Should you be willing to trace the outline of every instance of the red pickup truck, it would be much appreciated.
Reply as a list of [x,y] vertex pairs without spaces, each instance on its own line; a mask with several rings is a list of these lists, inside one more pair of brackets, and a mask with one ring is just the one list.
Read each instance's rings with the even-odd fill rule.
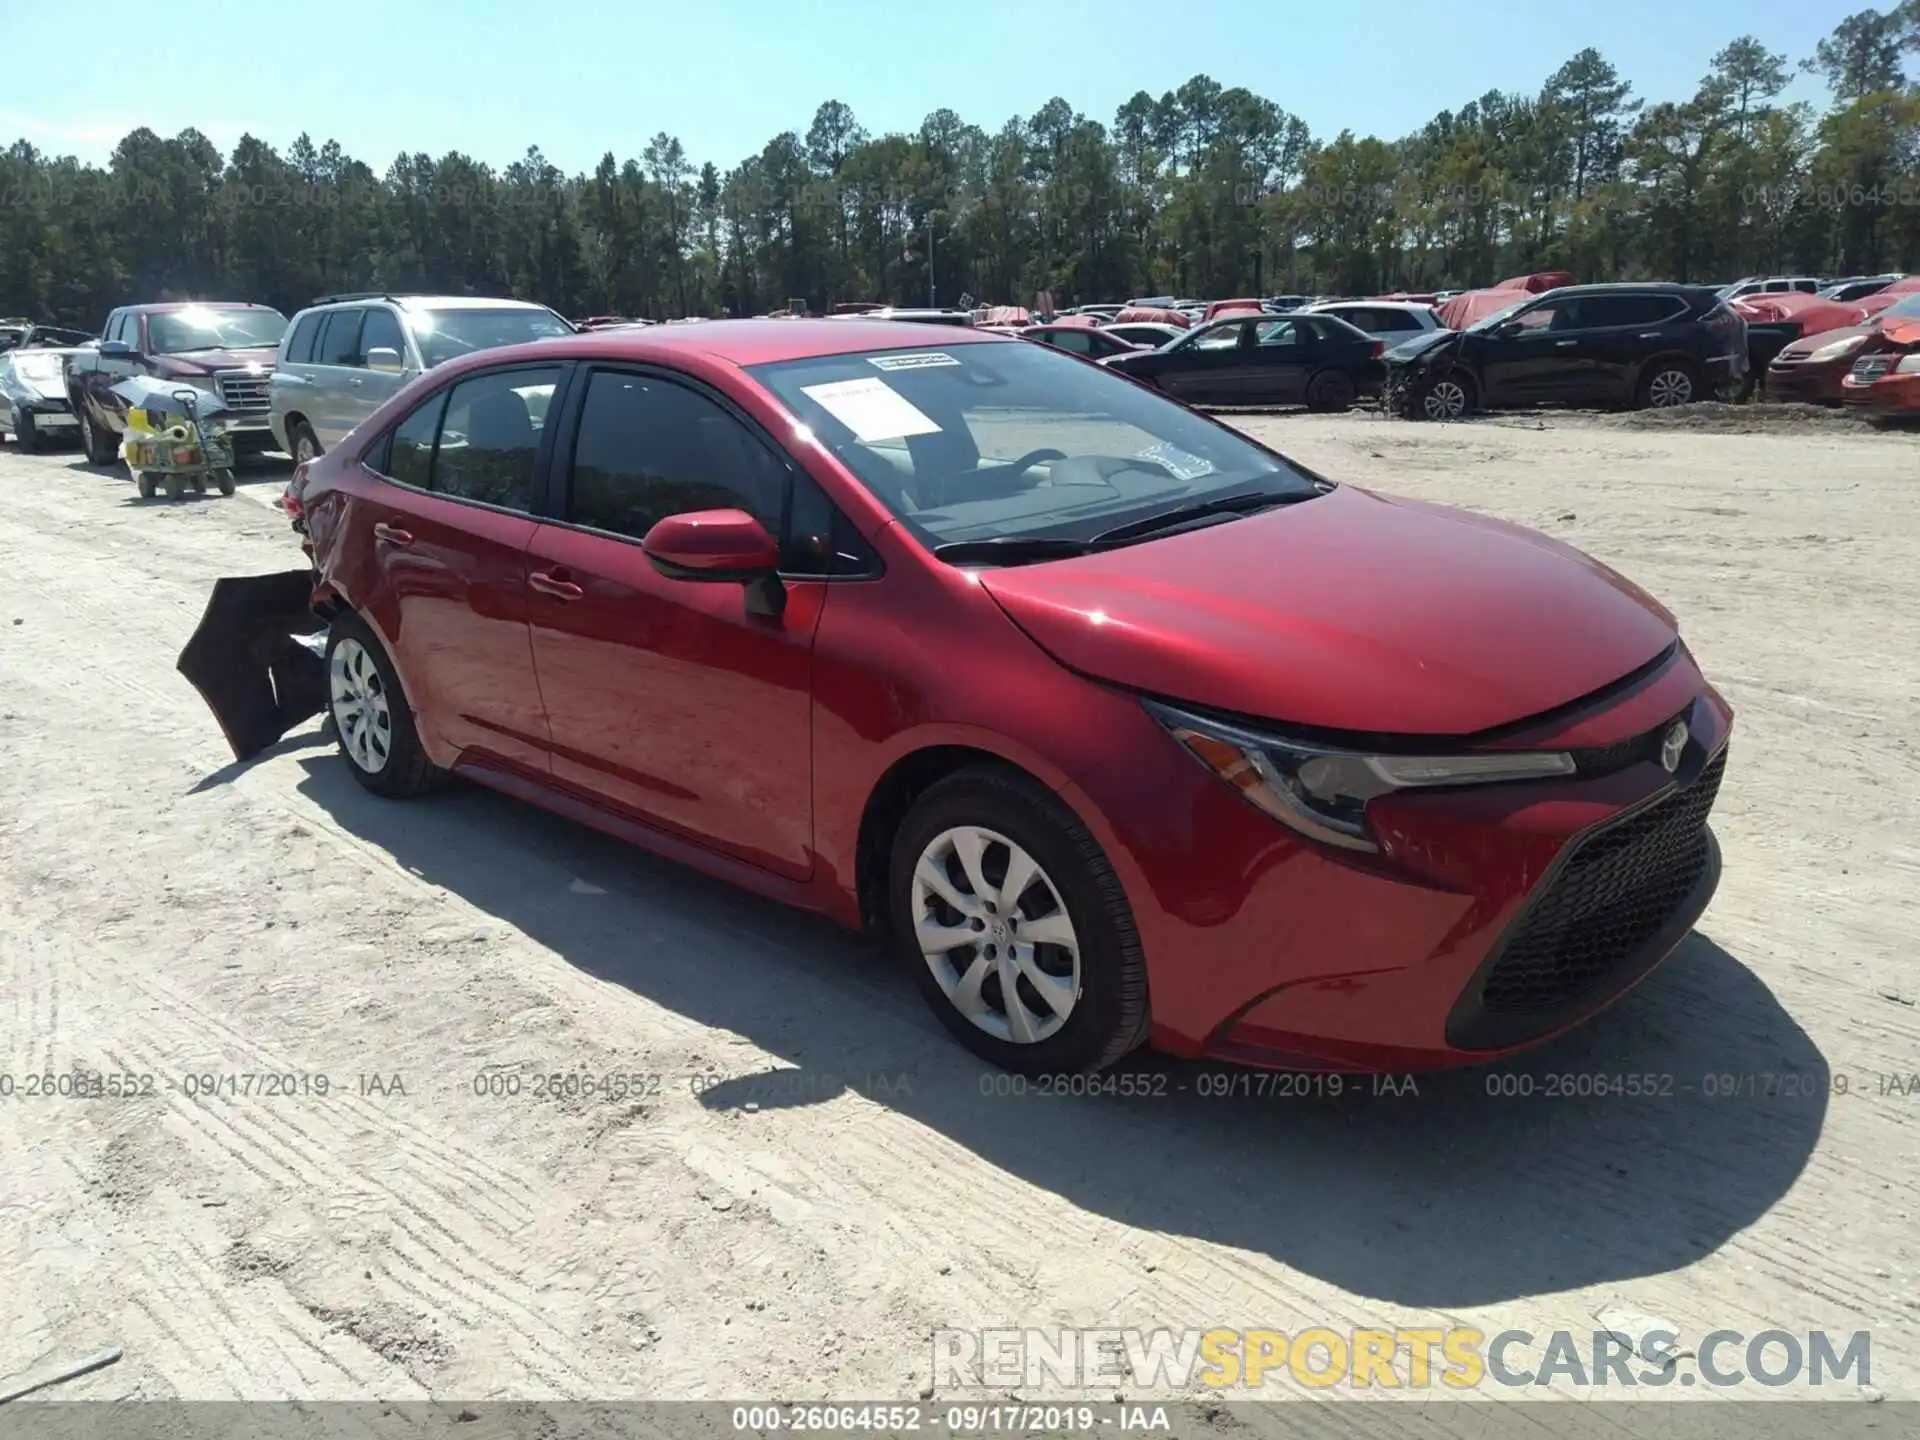
[[221,415],[239,454],[254,453],[275,448],[269,424],[269,379],[287,318],[272,307],[247,303],[193,301],[124,306],[111,312],[99,340],[71,356],[66,367],[69,402],[78,420],[88,460],[96,464],[114,464],[126,426],[128,405],[112,388],[129,377],[144,375],[217,395],[227,408]]

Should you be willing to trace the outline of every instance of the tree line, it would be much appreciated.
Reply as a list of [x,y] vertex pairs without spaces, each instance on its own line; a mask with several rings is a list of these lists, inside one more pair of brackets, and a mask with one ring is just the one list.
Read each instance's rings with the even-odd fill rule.
[[[991,132],[941,108],[910,133],[869,134],[839,100],[729,169],[692,161],[679,139],[660,132],[632,160],[606,154],[591,173],[567,176],[535,148],[500,170],[462,154],[401,154],[382,172],[304,134],[282,152],[249,134],[225,156],[200,132],[127,134],[104,167],[45,154],[21,140],[0,154],[0,312],[94,328],[114,304],[164,298],[251,298],[291,312],[330,290],[393,290],[512,295],[540,300],[571,316],[757,314],[802,297],[815,311],[837,301],[1029,303],[1044,290],[1064,304],[1151,294],[1371,293],[1476,286],[1513,273],[1566,268],[1583,279],[1722,280],[1757,271],[1835,274],[1920,269],[1920,86],[1908,69],[1920,48],[1920,0],[1850,15],[1805,58],[1776,53],[1749,35],[1724,46],[1689,99],[1645,101],[1596,49],[1576,53],[1533,94],[1492,91],[1396,140],[1342,133],[1321,139],[1276,102],[1198,75],[1157,98],[1140,91],[1103,124],[1057,98]],[[1821,77],[1825,104],[1782,101],[1796,69]]]

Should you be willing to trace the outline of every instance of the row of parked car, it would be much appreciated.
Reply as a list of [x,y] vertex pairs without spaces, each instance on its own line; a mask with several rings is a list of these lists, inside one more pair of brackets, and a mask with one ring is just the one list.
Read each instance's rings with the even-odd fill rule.
[[[1553,274],[1516,278],[1482,292],[1312,300],[1283,309],[1292,300],[1217,300],[1194,317],[1190,307],[1091,306],[1019,332],[1152,381],[1188,401],[1218,405],[1302,402],[1329,409],[1378,390],[1403,414],[1428,419],[1456,418],[1475,410],[1546,403],[1661,408],[1711,398],[1745,398],[1758,390],[1771,399],[1854,405],[1874,415],[1920,411],[1920,356],[1912,354],[1920,312],[1920,277],[1886,274],[1831,281],[1820,277],[1753,277],[1716,287],[1653,283],[1577,286]],[[1352,345],[1361,336],[1379,343],[1370,353]],[[1348,343],[1313,347],[1333,334]],[[1141,343],[1155,347],[1150,357],[1133,352]]]
[[[1878,415],[1920,412],[1920,277],[1752,277],[1718,287],[1647,283],[1571,286],[1549,276],[1520,277],[1484,291],[1335,298],[1290,295],[1200,302],[1167,295],[1079,307],[1046,317],[1013,307],[940,310],[847,303],[831,316],[998,329],[1098,363],[1192,405],[1223,406],[1301,405],[1331,412],[1376,396],[1413,418],[1454,419],[1477,410],[1545,403],[1665,407],[1764,389],[1769,398],[1856,405]],[[127,380],[142,377],[190,391],[242,454],[278,448],[305,462],[323,454],[411,378],[459,354],[548,337],[650,323],[616,315],[570,321],[544,305],[505,299],[365,292],[321,297],[290,320],[275,308],[242,302],[172,302],[118,307],[97,336],[22,320],[0,320],[0,428],[29,450],[60,434],[77,434],[90,461],[113,463],[128,425]]]

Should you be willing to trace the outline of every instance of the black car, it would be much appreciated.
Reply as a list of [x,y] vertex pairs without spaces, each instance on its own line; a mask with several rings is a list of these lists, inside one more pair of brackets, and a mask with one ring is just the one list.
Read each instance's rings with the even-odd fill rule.
[[1388,403],[1404,414],[1431,419],[1455,418],[1474,410],[1545,403],[1663,408],[1739,392],[1750,367],[1746,321],[1709,288],[1674,284],[1615,284],[1562,287],[1531,296],[1460,331],[1438,331],[1403,344],[1387,354]]
[[1235,313],[1195,327],[1161,349],[1118,354],[1100,363],[1189,404],[1228,406],[1300,404],[1319,411],[1345,410],[1360,396],[1379,391],[1384,344],[1334,316]]

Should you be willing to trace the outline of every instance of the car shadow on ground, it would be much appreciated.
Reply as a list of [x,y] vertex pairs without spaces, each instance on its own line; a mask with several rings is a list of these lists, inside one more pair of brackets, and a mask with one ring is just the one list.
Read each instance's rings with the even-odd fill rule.
[[953,1043],[926,1009],[911,979],[873,946],[822,920],[779,907],[493,792],[464,784],[423,803],[382,802],[363,791],[332,752],[302,755],[300,789],[347,831],[388,851],[401,866],[513,926],[579,968],[700,1023],[743,1035],[791,1068],[724,1078],[701,1095],[711,1107],[812,1105],[852,1087],[968,1148],[996,1167],[1124,1224],[1260,1253],[1365,1297],[1427,1308],[1468,1306],[1658,1274],[1691,1264],[1764,1216],[1801,1175],[1823,1126],[1829,1071],[1825,1058],[1754,973],[1706,935],[1696,934],[1644,986],[1578,1032],[1518,1062],[1404,1082],[1343,1079],[1338,1098],[1241,1070],[1140,1056],[1119,1077],[1135,1095],[1051,1093],[983,1065]]

